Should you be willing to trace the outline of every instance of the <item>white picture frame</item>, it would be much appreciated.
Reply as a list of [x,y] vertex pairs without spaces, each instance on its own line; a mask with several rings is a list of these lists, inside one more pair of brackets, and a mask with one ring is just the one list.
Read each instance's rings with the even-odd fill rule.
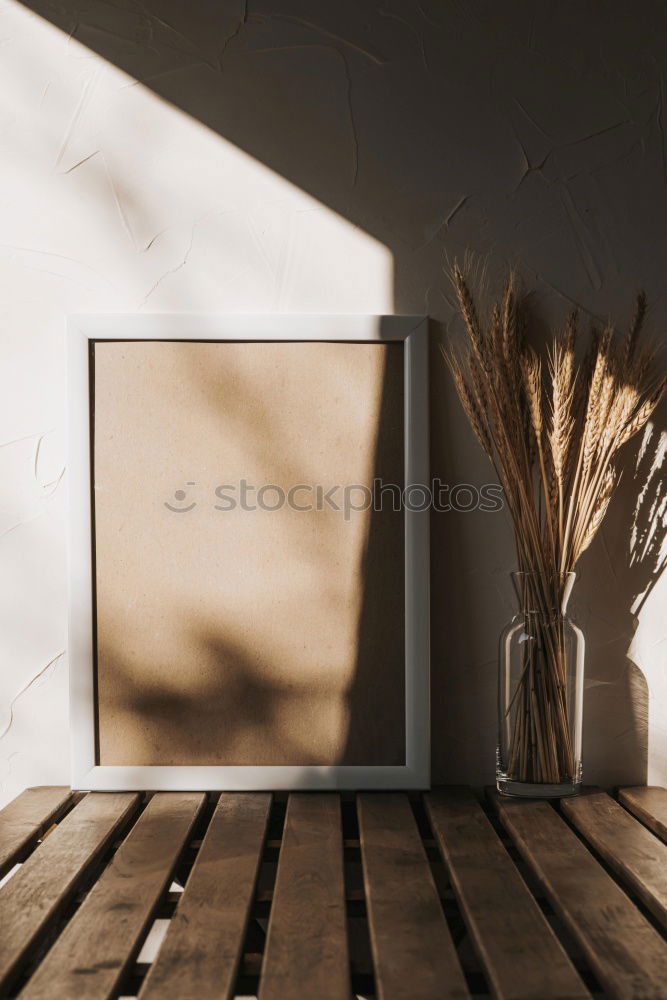
[[90,377],[89,362],[91,341],[118,340],[199,341],[254,340],[381,342],[404,342],[404,446],[405,486],[429,484],[428,415],[428,319],[418,316],[270,314],[74,314],[68,318],[67,341],[68,394],[69,591],[69,644],[71,755],[71,785],[78,790],[260,790],[425,789],[430,783],[429,643],[429,509],[405,509],[405,765],[382,766],[344,765],[320,766],[227,766],[217,765],[101,766],[96,759],[96,699],[95,682],[91,460]]

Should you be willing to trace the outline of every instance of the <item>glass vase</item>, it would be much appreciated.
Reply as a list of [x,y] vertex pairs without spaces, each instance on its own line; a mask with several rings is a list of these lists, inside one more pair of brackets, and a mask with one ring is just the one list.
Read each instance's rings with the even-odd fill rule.
[[582,777],[581,750],[585,640],[582,631],[567,617],[567,606],[576,575],[571,572],[556,583],[538,573],[513,573],[512,577],[519,604],[519,612],[501,634],[499,656],[499,733],[497,755],[497,788],[502,794],[527,797],[552,798],[574,795],[580,790]]

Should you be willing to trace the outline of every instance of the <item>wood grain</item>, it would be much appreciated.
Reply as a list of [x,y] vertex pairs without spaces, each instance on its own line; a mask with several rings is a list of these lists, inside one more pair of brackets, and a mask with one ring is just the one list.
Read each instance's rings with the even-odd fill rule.
[[425,801],[435,838],[444,857],[455,892],[468,929],[484,967],[493,995],[504,1000],[563,1000],[590,996],[517,869],[470,789],[450,787],[425,795]]
[[222,793],[164,941],[140,991],[140,1000],[161,1000],[165,997],[175,1000],[225,1000],[234,996],[234,987],[264,844],[271,800],[271,794]]
[[667,842],[667,789],[657,786],[638,786],[619,789],[619,799],[622,804],[664,841]]
[[344,894],[343,852],[339,795],[296,793],[289,798],[259,989],[259,1000],[303,1000],[310,997],[320,1000],[349,1000],[351,994]]
[[123,975],[136,955],[160,895],[168,885],[170,874],[182,851],[206,796],[200,793],[156,793],[126,839],[21,994],[22,1000],[51,1000],[54,996],[79,1000],[105,1000],[114,996]]
[[552,906],[574,938],[578,941],[597,977],[609,996],[642,1000],[663,1000],[667,993],[667,943],[596,860],[548,802],[512,799],[500,796],[494,791],[489,793],[505,825],[528,865],[539,879]]
[[0,993],[12,981],[40,935],[60,911],[113,838],[129,820],[139,804],[139,796],[131,793],[96,793],[87,795],[62,821],[51,835],[27,860],[20,869],[0,890]]
[[563,800],[562,808],[565,815],[619,876],[629,884],[662,925],[667,929],[667,845],[657,838],[603,791],[591,789],[576,797]]
[[465,997],[469,995],[408,798],[402,794],[369,794],[358,795],[357,803],[369,927],[375,969],[376,989],[379,1000],[436,1000]]
[[0,879],[24,856],[44,832],[66,809],[73,797],[72,789],[62,786],[39,786],[27,789],[0,811]]

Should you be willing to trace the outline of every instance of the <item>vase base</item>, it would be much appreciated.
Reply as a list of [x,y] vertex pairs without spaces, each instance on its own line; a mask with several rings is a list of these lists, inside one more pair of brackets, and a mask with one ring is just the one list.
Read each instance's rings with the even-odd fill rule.
[[569,797],[578,794],[581,788],[581,781],[566,781],[558,783],[543,783],[513,780],[498,774],[496,785],[498,791],[501,795],[525,798],[550,799]]

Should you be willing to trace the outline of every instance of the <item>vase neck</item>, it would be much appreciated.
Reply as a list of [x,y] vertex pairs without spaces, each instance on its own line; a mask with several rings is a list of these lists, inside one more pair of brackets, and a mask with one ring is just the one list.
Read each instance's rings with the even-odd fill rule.
[[576,578],[576,573],[570,572],[561,577],[535,572],[513,572],[511,575],[514,588],[518,599],[520,611],[525,614],[533,614],[550,618],[557,616],[564,616],[567,612],[567,607]]

